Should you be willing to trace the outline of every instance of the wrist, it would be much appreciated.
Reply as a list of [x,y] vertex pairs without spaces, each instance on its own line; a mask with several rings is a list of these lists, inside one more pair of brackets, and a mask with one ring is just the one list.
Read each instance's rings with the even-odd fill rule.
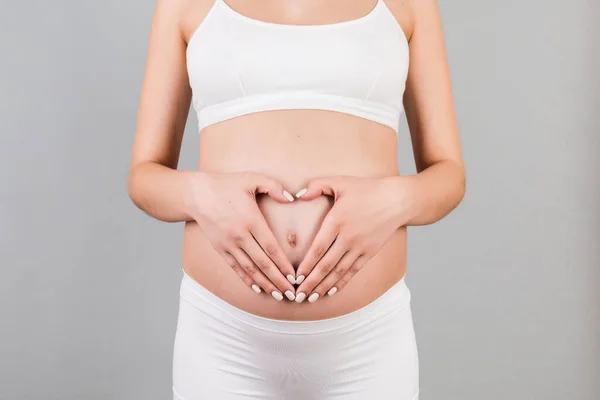
[[184,189],[182,194],[185,214],[188,216],[189,220],[197,220],[200,215],[203,208],[200,202],[201,199],[207,197],[208,184],[208,173],[197,171],[187,171],[185,177]]
[[397,223],[398,227],[408,226],[414,218],[419,215],[421,202],[419,198],[420,189],[419,180],[417,175],[410,175],[408,176],[396,176],[385,178],[387,182],[386,196],[390,199],[392,217]]

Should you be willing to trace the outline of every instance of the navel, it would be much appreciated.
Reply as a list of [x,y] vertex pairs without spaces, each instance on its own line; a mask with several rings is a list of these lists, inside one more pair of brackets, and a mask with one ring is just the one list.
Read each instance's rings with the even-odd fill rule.
[[287,241],[290,247],[294,248],[297,244],[297,236],[295,232],[291,232],[291,231],[287,233]]

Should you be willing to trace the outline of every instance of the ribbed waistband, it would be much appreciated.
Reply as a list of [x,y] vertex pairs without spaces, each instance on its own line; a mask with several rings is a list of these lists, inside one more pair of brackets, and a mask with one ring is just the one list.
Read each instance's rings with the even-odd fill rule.
[[389,126],[398,134],[400,116],[402,111],[388,105],[368,100],[328,94],[304,92],[279,92],[275,94],[269,93],[251,95],[209,106],[197,108],[198,127],[199,131],[212,124],[254,112],[291,109],[315,109],[340,112],[364,118]]
[[357,310],[341,316],[325,319],[305,321],[296,321],[273,319],[256,315],[240,309],[221,299],[205,288],[183,271],[183,276],[180,288],[180,296],[196,308],[218,318],[231,318],[262,330],[273,332],[289,334],[314,334],[337,330],[358,324],[367,323],[389,314],[409,307],[410,303],[411,293],[405,282],[404,277],[379,297],[365,306]]

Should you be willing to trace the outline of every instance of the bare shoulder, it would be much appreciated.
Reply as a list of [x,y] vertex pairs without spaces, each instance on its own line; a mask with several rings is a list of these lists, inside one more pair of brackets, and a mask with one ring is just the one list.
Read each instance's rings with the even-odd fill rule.
[[415,21],[415,17],[414,12],[412,7],[412,3],[420,0],[384,0],[386,5],[402,28],[409,42],[414,30]]
[[180,21],[180,25],[182,36],[187,43],[198,27],[202,22],[214,4],[216,0],[171,0],[182,3],[182,11]]

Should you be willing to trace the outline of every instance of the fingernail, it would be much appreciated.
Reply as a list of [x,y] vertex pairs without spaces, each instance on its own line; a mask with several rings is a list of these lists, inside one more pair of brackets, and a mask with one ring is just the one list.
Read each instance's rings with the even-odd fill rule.
[[307,295],[303,292],[301,292],[296,296],[295,301],[298,303],[302,303],[306,296]]
[[293,202],[294,201],[294,197],[288,192],[284,190],[283,192],[283,196],[290,202]]
[[261,290],[259,286],[255,284],[252,285],[252,290],[256,293],[258,294],[261,293]]
[[288,299],[293,301],[295,298],[294,294],[290,291],[289,290],[285,292],[285,294]]
[[296,278],[296,284],[300,284],[304,281],[305,277],[304,275],[301,275]]
[[283,296],[280,292],[276,291],[274,291],[273,290],[272,295],[277,301],[279,301],[283,300]]
[[314,293],[309,296],[308,300],[310,303],[314,303],[319,298],[319,294],[318,293]]
[[296,282],[294,277],[291,274],[286,276],[287,280],[292,284],[295,284]]
[[302,196],[307,192],[307,188],[305,188],[301,190],[297,193],[296,194],[296,198],[300,198]]
[[337,287],[333,287],[326,293],[330,296],[333,296],[337,291]]

